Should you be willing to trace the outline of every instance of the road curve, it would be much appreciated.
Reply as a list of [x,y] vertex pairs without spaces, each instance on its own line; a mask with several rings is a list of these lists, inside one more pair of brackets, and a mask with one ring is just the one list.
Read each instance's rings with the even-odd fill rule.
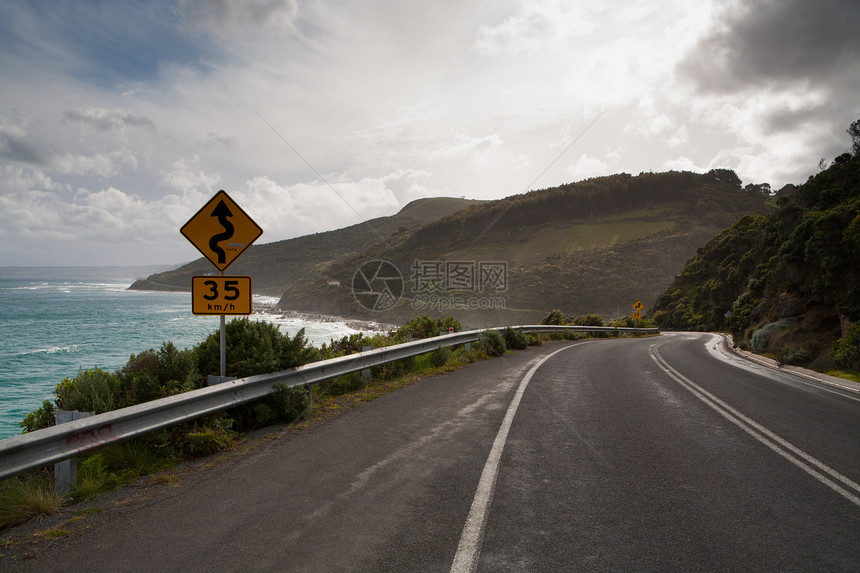
[[658,337],[545,344],[420,382],[300,432],[291,432],[145,496],[88,517],[67,537],[1,552],[0,570],[184,571],[857,571],[860,558],[860,396],[749,363],[718,344],[719,338],[708,334],[671,334]]

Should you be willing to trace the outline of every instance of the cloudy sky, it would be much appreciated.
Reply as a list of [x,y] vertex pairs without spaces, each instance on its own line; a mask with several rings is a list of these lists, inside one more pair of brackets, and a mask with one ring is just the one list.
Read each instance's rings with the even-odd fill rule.
[[218,189],[225,189],[264,230],[261,243],[337,228],[395,212],[411,200],[431,195],[490,199],[617,172],[734,169],[745,183],[798,184],[851,145],[845,130],[860,114],[860,3],[855,0],[763,0],[759,1],[673,0],[244,0],[104,0],[0,0],[0,265],[108,265],[181,263],[199,256],[178,230]]

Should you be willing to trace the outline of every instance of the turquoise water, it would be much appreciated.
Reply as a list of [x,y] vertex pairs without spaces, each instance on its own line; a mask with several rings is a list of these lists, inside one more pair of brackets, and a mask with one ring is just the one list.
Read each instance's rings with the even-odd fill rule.
[[[190,293],[127,291],[134,279],[54,277],[44,279],[0,276],[0,440],[20,433],[19,422],[46,399],[53,399],[52,391],[58,382],[77,373],[80,368],[87,369],[97,367],[113,371],[125,365],[130,356],[150,348],[158,349],[164,341],[171,341],[179,348],[193,347],[219,327],[219,317],[192,315]],[[251,318],[275,322],[282,331],[292,334],[304,327],[308,338],[316,345],[358,330],[343,321],[321,322],[256,312]],[[274,303],[274,299],[255,297],[255,306]]]

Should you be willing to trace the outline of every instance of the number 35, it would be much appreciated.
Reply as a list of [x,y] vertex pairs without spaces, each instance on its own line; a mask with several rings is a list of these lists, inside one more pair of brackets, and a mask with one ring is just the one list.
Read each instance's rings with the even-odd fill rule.
[[[239,289],[236,286],[239,281],[233,280],[228,280],[224,282],[224,288],[225,294],[222,299],[229,301],[236,300],[240,295]],[[209,294],[203,295],[203,298],[207,300],[215,300],[221,296],[218,290],[218,285],[217,281],[211,280],[206,280],[203,284],[209,287],[210,290]]]

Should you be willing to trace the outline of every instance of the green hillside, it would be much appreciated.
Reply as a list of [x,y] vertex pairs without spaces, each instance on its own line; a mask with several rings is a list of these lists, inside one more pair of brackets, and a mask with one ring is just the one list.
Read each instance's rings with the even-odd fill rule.
[[842,154],[828,167],[791,192],[777,197],[777,210],[766,215],[746,216],[708,242],[660,297],[652,311],[657,324],[665,329],[730,330],[739,344],[773,355],[782,362],[810,366],[821,371],[836,367],[860,372],[860,204],[860,123],[859,119],[848,132],[854,137],[853,153]]
[[[732,170],[714,170],[704,174],[681,172],[612,175],[478,204],[402,232],[355,255],[328,263],[319,275],[302,277],[287,288],[278,305],[285,310],[320,312],[396,323],[418,315],[440,316],[452,314],[469,326],[537,322],[555,307],[570,313],[629,314],[630,306],[639,299],[650,305],[706,240],[744,215],[767,213],[766,198],[757,185],[744,188]],[[373,260],[387,261],[402,277],[399,303],[380,311],[368,310],[374,297],[355,297],[357,271]],[[490,281],[494,264],[504,269],[504,285]],[[383,291],[384,280],[370,290]]]
[[[254,293],[278,297],[301,277],[316,276],[329,265],[359,253],[372,246],[389,240],[392,234],[399,233],[478,203],[477,201],[454,198],[431,198],[417,200],[410,203],[394,216],[377,218],[342,229],[309,235],[287,240],[250,246],[228,269],[229,274],[252,276]],[[155,274],[134,283],[130,288],[141,290],[191,290],[191,276],[212,273],[214,269],[212,264],[203,257],[171,271]]]

